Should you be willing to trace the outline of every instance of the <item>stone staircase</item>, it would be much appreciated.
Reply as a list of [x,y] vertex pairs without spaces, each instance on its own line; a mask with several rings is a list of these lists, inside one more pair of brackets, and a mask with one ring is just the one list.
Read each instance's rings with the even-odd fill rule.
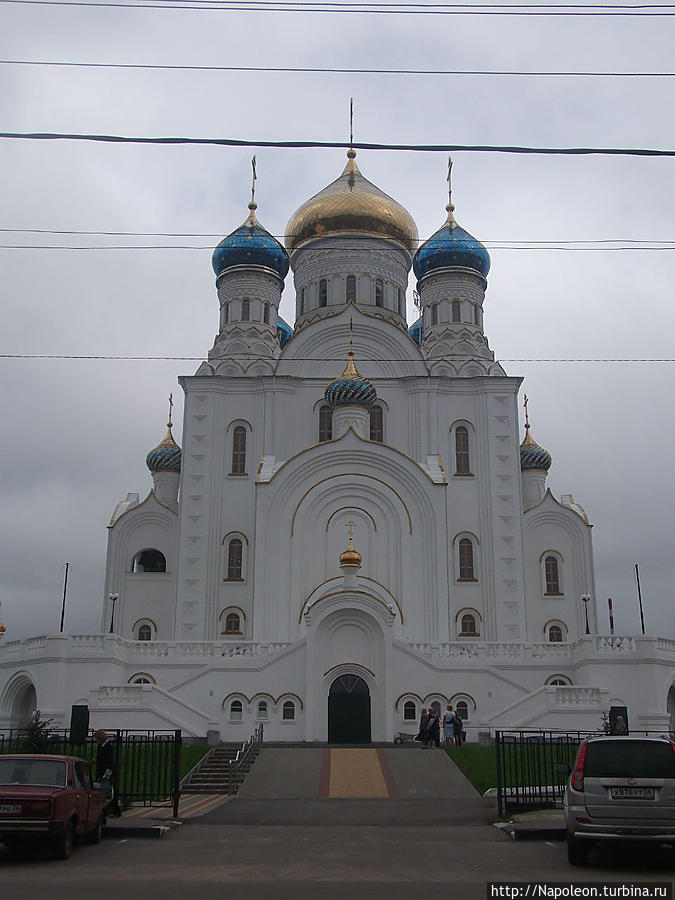
[[[234,792],[230,783],[231,763],[235,758],[241,745],[223,745],[216,747],[208,754],[204,758],[198,768],[193,771],[182,785],[181,789],[183,793],[229,794]],[[243,770],[239,777],[245,776],[255,760],[255,755],[252,755],[248,761],[243,764]]]

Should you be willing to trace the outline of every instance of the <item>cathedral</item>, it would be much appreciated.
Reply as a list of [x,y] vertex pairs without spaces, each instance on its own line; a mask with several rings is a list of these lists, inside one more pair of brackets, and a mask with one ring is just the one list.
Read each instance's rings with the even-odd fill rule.
[[[364,177],[351,148],[343,173],[292,213],[282,246],[260,223],[253,191],[245,222],[221,241],[212,256],[220,319],[214,344],[194,375],[179,378],[184,394],[183,434],[178,446],[170,418],[165,438],[146,456],[153,487],[145,494],[127,493],[108,524],[106,579],[100,634],[42,635],[21,641],[0,640],[0,727],[19,726],[35,707],[67,726],[72,704],[88,705],[94,727],[181,729],[188,735],[241,741],[262,721],[268,741],[384,742],[415,733],[422,708],[454,705],[471,741],[498,728],[599,729],[610,706],[625,706],[633,728],[669,730],[675,713],[675,641],[654,637],[618,636],[598,631],[590,519],[570,493],[556,498],[546,484],[552,455],[536,442],[526,409],[524,437],[518,423],[520,378],[508,375],[496,360],[484,329],[490,256],[484,246],[457,223],[451,197],[440,229],[421,242],[410,212]],[[296,314],[292,327],[279,316],[279,303],[289,270],[293,275]],[[419,319],[406,321],[406,295],[412,268]]]

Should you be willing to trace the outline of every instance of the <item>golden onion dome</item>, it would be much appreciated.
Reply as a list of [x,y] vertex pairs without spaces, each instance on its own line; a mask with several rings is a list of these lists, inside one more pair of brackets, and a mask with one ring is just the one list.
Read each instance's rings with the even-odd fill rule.
[[303,204],[292,216],[286,228],[285,244],[288,251],[292,252],[305,240],[323,235],[344,232],[358,232],[388,237],[401,243],[411,254],[415,252],[418,242],[418,232],[414,220],[404,207],[365,178],[361,173],[355,161],[356,151],[350,149],[347,154],[348,162],[341,176]]
[[4,624],[0,622],[0,635],[4,635],[6,632],[6,628]]
[[349,545],[347,549],[340,554],[339,561],[340,566],[344,568],[360,568],[362,561],[361,554],[354,548],[352,538],[350,535],[349,540]]

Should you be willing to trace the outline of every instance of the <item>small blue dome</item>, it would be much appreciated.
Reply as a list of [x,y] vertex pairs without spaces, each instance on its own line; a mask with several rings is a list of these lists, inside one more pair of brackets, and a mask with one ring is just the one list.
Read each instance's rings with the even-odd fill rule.
[[273,270],[282,281],[288,272],[289,260],[286,250],[269,232],[260,225],[255,216],[256,203],[249,204],[250,214],[246,221],[218,244],[213,253],[212,263],[216,277],[227,269],[234,266],[251,267],[262,267]]
[[449,215],[444,225],[417,250],[413,260],[413,269],[418,281],[431,272],[443,268],[461,268],[474,270],[485,278],[490,270],[490,257],[483,244],[458,225],[452,216],[453,206],[447,207]]
[[182,452],[179,446],[174,441],[171,431],[171,425],[169,425],[166,436],[162,442],[148,453],[146,457],[146,464],[150,472],[154,472],[165,471],[177,473],[181,471]]
[[324,395],[327,402],[332,408],[344,405],[357,404],[370,409],[377,400],[377,395],[374,386],[365,378],[360,375],[356,369],[353,359],[353,352],[350,348],[348,364],[341,376],[328,385]]
[[277,316],[277,337],[282,350],[292,338],[294,334],[293,330],[281,317]]
[[526,424],[526,436],[520,447],[520,452],[521,470],[536,469],[548,471],[552,463],[552,459],[550,453],[535,442],[532,438],[529,431],[530,425]]
[[408,333],[412,340],[419,346],[421,346],[423,330],[423,317],[421,316],[416,320],[408,330]]

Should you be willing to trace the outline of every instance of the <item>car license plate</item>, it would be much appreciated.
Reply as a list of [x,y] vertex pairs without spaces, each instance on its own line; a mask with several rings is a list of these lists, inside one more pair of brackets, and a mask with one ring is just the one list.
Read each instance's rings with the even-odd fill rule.
[[20,804],[0,804],[0,815],[16,815],[21,813],[22,808]]
[[654,800],[654,787],[615,787],[611,789],[611,799],[635,799]]

